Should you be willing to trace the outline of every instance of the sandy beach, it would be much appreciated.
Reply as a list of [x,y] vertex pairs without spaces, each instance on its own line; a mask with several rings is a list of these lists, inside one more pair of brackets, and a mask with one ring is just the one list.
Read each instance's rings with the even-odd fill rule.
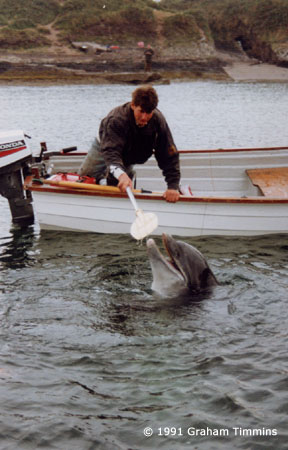
[[263,82],[267,81],[272,82],[288,82],[288,68],[279,67],[275,65],[264,63],[238,62],[234,62],[224,67],[225,72],[235,81],[252,82]]

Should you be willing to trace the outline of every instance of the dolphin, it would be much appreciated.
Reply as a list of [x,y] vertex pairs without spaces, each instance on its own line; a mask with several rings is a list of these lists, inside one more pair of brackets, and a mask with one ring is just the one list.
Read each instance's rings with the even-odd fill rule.
[[146,244],[153,276],[152,290],[163,296],[169,296],[192,294],[196,294],[203,291],[212,288],[218,284],[215,276],[211,270],[206,260],[200,251],[185,242],[176,240],[170,235],[163,233],[162,239],[169,258],[167,259],[162,255],[155,242],[152,238],[148,239]]

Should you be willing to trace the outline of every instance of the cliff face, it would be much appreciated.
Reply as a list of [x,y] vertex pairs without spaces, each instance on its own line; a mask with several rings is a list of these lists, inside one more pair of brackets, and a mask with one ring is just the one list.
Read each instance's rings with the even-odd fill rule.
[[70,43],[74,41],[90,41],[105,45],[116,45],[122,48],[136,48],[139,40],[156,48],[163,61],[170,58],[197,60],[217,59],[217,51],[227,51],[265,62],[288,66],[288,5],[287,0],[164,0],[157,2],[149,0],[67,0],[8,0],[0,0],[0,52],[38,51],[43,55],[53,52],[60,54],[76,54]]
[[288,3],[284,0],[260,0],[236,2],[232,0],[226,1],[219,1],[218,8],[213,8],[209,9],[209,24],[214,40],[216,48],[227,49],[233,51],[244,51],[247,56],[262,61],[282,65],[288,65],[288,35],[287,31],[288,19]]

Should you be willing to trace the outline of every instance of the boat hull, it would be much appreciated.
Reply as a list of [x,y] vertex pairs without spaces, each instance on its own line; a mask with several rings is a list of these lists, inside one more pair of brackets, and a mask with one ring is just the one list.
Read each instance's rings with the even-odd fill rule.
[[[168,203],[159,196],[154,196],[150,199],[145,196],[137,195],[138,206],[145,212],[152,212],[158,215],[159,226],[153,234],[160,236],[163,232],[180,236],[227,235],[250,236],[288,232],[288,201],[266,201],[258,202],[257,199],[242,201],[235,199],[228,201],[211,199],[204,201],[199,198],[191,198],[185,197],[176,203]],[[123,196],[108,196],[93,194],[69,192],[62,192],[56,189],[51,193],[46,189],[33,191],[34,207],[41,229],[66,230],[81,232],[112,233],[128,234],[132,223],[135,219],[135,213],[129,200]]]
[[[152,194],[135,193],[138,205],[145,212],[151,212],[157,214],[159,225],[154,234],[159,235],[164,232],[180,236],[220,235],[251,236],[280,233],[288,233],[288,147],[273,147],[274,148],[201,150],[180,151],[181,179],[182,192],[188,193],[192,191],[192,195],[182,195],[177,203],[169,203],[164,200],[161,193],[166,189],[164,178],[153,157],[143,165],[135,166],[137,173],[137,187],[152,191]],[[82,232],[111,233],[129,233],[131,225],[135,219],[135,212],[127,196],[119,191],[110,194],[99,191],[100,187],[89,188],[84,180],[75,184],[51,186],[54,175],[49,179],[42,180],[42,185],[28,181],[25,187],[32,192],[36,216],[42,229],[68,230]],[[66,155],[45,155],[46,170],[51,174],[55,171],[65,172],[80,166],[85,154]]]

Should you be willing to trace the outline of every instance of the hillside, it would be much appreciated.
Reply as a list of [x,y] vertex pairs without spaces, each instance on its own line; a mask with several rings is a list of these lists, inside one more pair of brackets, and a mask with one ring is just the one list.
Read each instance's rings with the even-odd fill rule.
[[[16,69],[15,64],[52,64],[55,68],[41,68],[43,77],[57,68],[89,72],[118,71],[143,71],[143,50],[136,45],[140,41],[152,45],[155,51],[153,66],[154,71],[164,71],[168,75],[175,71],[195,74],[212,73],[217,77],[223,76],[223,65],[232,58],[277,64],[283,67],[288,67],[288,0],[106,0],[18,0],[0,1],[0,77],[9,70]],[[96,43],[106,47],[110,46],[114,49],[110,53],[89,50],[84,54],[75,48],[74,42]]]

